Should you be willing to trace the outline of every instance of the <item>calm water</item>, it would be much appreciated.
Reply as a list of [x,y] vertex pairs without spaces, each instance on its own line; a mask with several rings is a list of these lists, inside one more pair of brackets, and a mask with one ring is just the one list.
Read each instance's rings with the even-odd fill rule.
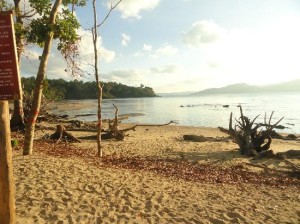
[[[260,114],[256,122],[263,122],[265,111],[269,117],[272,111],[274,111],[272,122],[273,124],[282,117],[285,117],[280,124],[290,128],[284,130],[284,132],[293,133],[300,133],[300,93],[286,93],[282,94],[250,94],[212,95],[193,97],[160,97],[152,98],[118,99],[103,100],[103,118],[113,118],[115,110],[113,104],[119,107],[119,115],[126,114],[132,115],[125,121],[132,123],[148,123],[153,124],[166,123],[172,120],[181,125],[215,127],[221,126],[228,127],[230,112],[233,112],[233,118],[239,118],[240,116],[238,105],[242,105],[245,117],[246,116],[252,119],[256,116]],[[97,100],[81,100],[79,101],[68,101],[75,103],[82,103],[88,105],[83,109],[63,112],[72,117],[83,114],[96,114]],[[78,117],[76,119],[88,121],[93,121],[97,120],[96,115],[90,115],[92,116]],[[230,107],[222,107],[227,104]]]

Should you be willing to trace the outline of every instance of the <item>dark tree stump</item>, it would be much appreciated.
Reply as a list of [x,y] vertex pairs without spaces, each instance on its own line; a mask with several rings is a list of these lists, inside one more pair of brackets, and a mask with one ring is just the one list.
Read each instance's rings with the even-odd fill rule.
[[55,140],[57,140],[56,143],[60,141],[61,140],[71,142],[75,142],[80,143],[81,141],[70,133],[67,132],[64,126],[60,125],[57,125],[57,127],[56,132],[51,135],[50,134],[50,139]]

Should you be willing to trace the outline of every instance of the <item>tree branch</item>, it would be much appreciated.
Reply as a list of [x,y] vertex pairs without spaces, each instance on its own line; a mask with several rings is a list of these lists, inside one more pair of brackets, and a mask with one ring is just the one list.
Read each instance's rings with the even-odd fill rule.
[[111,4],[111,7],[109,11],[101,23],[97,25],[97,27],[101,27],[106,21],[110,15],[113,10],[120,4],[122,0],[120,0],[114,5]]

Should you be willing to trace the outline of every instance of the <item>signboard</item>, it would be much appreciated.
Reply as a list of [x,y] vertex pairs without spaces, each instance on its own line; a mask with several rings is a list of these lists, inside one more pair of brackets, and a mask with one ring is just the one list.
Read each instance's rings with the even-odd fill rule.
[[20,84],[20,80],[18,64],[16,46],[13,23],[12,12],[0,12],[0,100],[11,100],[20,99],[20,92],[21,88]]

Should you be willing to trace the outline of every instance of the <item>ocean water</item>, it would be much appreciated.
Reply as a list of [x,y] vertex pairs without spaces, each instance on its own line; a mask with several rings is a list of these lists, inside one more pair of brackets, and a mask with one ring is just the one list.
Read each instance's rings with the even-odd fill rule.
[[[227,128],[228,126],[230,113],[233,112],[233,118],[240,118],[240,113],[239,104],[243,109],[244,115],[253,120],[258,115],[260,115],[256,121],[259,123],[264,123],[265,112],[268,120],[273,110],[274,112],[271,123],[274,124],[282,117],[284,117],[280,124],[288,128],[276,131],[281,132],[300,134],[300,93],[289,93],[263,94],[236,94],[208,95],[193,97],[189,96],[175,97],[136,98],[116,99],[107,99],[103,100],[102,109],[102,114],[103,118],[113,118],[115,110],[113,104],[119,108],[119,115],[130,115],[124,122],[129,123],[139,123],[160,124],[167,123],[172,120],[176,122],[180,125],[184,125],[202,127],[216,127],[221,126]],[[93,114],[89,116],[80,116],[75,118],[79,120],[90,121],[96,121],[97,105],[97,100],[81,100],[75,101],[73,100],[69,103],[80,103],[88,105],[82,109],[66,111],[64,114],[68,114],[72,119],[76,115]]]

